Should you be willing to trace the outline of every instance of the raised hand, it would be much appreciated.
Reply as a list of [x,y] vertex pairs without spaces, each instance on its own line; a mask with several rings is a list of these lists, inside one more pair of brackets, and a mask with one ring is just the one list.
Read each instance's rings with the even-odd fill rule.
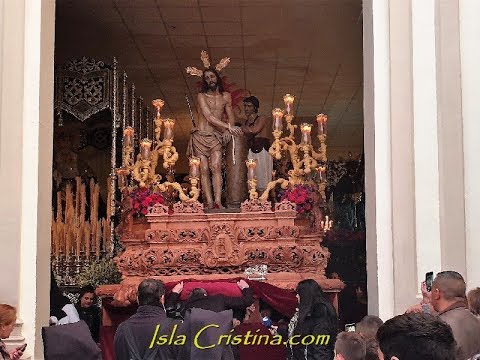
[[182,282],[184,281],[180,282],[173,287],[172,292],[179,294],[183,291],[184,283]]
[[246,282],[242,279],[237,282],[237,286],[242,290],[246,288],[249,288],[249,286],[247,282]]
[[20,348],[17,348],[9,353],[10,359],[11,360],[18,360],[23,355],[23,351],[20,350]]

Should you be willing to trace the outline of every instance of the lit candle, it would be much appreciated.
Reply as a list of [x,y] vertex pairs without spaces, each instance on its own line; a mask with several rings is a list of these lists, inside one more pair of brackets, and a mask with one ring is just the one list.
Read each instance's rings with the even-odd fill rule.
[[156,114],[156,118],[160,118],[161,116],[161,112],[162,108],[164,105],[164,101],[161,99],[156,99],[152,101],[152,105],[156,108],[157,112]]
[[[62,194],[59,190],[57,193],[57,209],[56,226],[58,226],[62,223],[63,219],[63,215],[62,214],[63,210],[62,203]],[[64,234],[60,231],[58,231],[57,236],[57,240],[55,244],[56,257],[58,258],[60,254],[61,238],[62,240],[61,234]]]
[[294,96],[290,94],[285,94],[287,95],[284,95],[283,99],[286,106],[287,115],[288,113],[289,115],[291,111],[291,107],[294,101]]
[[305,145],[310,145],[311,143],[311,131],[312,125],[307,123],[302,123],[300,129],[301,127],[302,139],[302,144]]
[[133,146],[134,130],[131,126],[125,128],[123,134],[124,134],[123,139],[123,146],[125,147],[129,147]]
[[278,131],[282,131],[282,129],[283,125],[282,120],[284,113],[284,111],[283,110],[279,108],[276,108],[272,110],[272,115],[274,118],[274,130]]
[[318,114],[316,119],[318,124],[319,134],[320,135],[326,135],[327,125],[328,116],[324,114]]
[[173,140],[173,129],[175,124],[175,120],[173,119],[168,118],[163,121],[165,129],[164,134],[164,140]]
[[318,166],[316,169],[318,173],[320,182],[322,182],[326,180],[325,171],[326,173],[326,166]]
[[199,178],[199,172],[200,162],[200,158],[196,157],[191,157],[189,158],[190,172],[190,177],[193,178]]
[[246,160],[246,164],[248,171],[248,180],[252,180],[255,179],[255,169],[257,165],[257,160],[255,159],[248,159]]
[[150,158],[150,156],[152,141],[146,138],[142,140],[140,146],[140,152],[142,159],[146,160]]
[[127,180],[128,170],[122,167],[117,169],[118,183],[119,188],[122,189],[127,186]]

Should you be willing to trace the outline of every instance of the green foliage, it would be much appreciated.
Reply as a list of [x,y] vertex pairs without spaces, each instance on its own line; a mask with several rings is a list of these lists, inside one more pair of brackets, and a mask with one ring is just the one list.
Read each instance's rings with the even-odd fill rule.
[[93,262],[82,271],[82,272],[77,275],[76,279],[76,283],[81,287],[89,285],[93,286],[95,288],[101,285],[112,284],[119,284],[121,281],[121,274],[118,270],[114,262],[110,259],[104,259]]

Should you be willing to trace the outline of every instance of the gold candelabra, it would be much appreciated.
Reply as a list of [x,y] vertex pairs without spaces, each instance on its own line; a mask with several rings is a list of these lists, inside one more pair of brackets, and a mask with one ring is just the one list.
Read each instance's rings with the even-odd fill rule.
[[[327,162],[326,149],[326,132],[327,116],[323,114],[317,115],[318,131],[318,138],[320,142],[320,146],[317,153],[313,147],[311,137],[312,124],[304,123],[300,125],[301,135],[301,140],[300,144],[296,144],[295,139],[295,129],[299,126],[291,124],[294,118],[291,110],[294,99],[294,95],[286,94],[284,100],[286,107],[285,111],[276,107],[272,112],[274,119],[274,129],[273,134],[275,139],[268,152],[279,161],[282,156],[282,151],[288,151],[292,163],[293,169],[289,171],[289,181],[292,185],[304,182],[306,175],[319,166],[319,160],[323,165]],[[289,132],[288,136],[282,137],[283,131],[283,126],[282,118],[285,117]]]
[[[307,182],[307,176],[316,171],[319,177],[318,188],[323,200],[325,201],[327,150],[326,139],[327,141],[327,115],[323,114],[317,114],[318,133],[317,137],[321,144],[316,152],[313,146],[311,134],[313,125],[308,123],[300,124],[301,140],[298,145],[295,141],[295,130],[299,126],[292,124],[294,116],[292,112],[293,103],[295,99],[294,95],[286,94],[283,98],[285,105],[285,110],[278,108],[272,109],[273,123],[273,135],[275,139],[268,152],[279,161],[286,152],[289,154],[293,169],[288,171],[288,179],[278,179],[270,182],[264,192],[259,197],[256,188],[256,181],[253,181],[256,164],[253,164],[252,159],[247,160],[247,166],[249,169],[249,187],[250,199],[254,199],[267,200],[270,191],[278,184],[284,189],[291,185],[303,184]],[[283,131],[283,117],[285,120],[290,135],[282,137]]]
[[[283,98],[285,105],[285,109],[276,108],[272,110],[273,122],[274,127],[273,132],[274,140],[269,150],[270,155],[279,161],[285,153],[289,154],[293,169],[288,171],[288,179],[281,178],[270,182],[264,192],[259,196],[256,190],[256,180],[254,172],[256,165],[252,159],[247,160],[247,166],[249,170],[249,176],[248,180],[250,199],[257,199],[264,201],[268,199],[269,193],[276,185],[280,185],[284,189],[291,185],[303,184],[308,182],[307,177],[315,170],[318,174],[319,182],[316,184],[324,202],[326,201],[325,193],[326,183],[326,166],[327,158],[326,154],[327,120],[327,115],[323,114],[318,114],[316,118],[318,126],[318,137],[320,145],[317,151],[313,148],[311,134],[313,125],[308,123],[303,123],[300,125],[301,135],[301,140],[298,145],[295,140],[295,130],[298,126],[292,124],[294,117],[292,112],[294,96],[290,94],[286,94]],[[288,135],[283,137],[283,118],[285,118]]]
[[[131,176],[132,180],[137,183],[139,187],[150,187],[164,192],[171,188],[175,189],[179,194],[180,200],[188,202],[197,201],[200,191],[198,188],[200,159],[196,158],[190,158],[190,178],[191,188],[189,192],[185,193],[180,183],[168,181],[161,183],[162,177],[156,171],[160,156],[163,160],[163,166],[170,174],[177,161],[179,156],[173,144],[175,120],[169,118],[163,119],[161,116],[161,111],[165,101],[157,99],[151,102],[157,111],[154,120],[154,137],[153,141],[147,138],[142,139],[139,144],[139,149],[135,163],[134,161],[135,143],[135,133],[133,127],[125,127],[123,134],[122,168],[117,169],[119,187],[123,194],[124,189],[129,187],[128,177]],[[162,130],[163,126],[163,140],[161,140]]]

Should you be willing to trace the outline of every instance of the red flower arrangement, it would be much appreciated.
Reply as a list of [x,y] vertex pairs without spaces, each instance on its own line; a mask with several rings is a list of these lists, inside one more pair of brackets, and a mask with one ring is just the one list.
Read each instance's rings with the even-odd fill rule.
[[313,209],[315,202],[315,191],[313,187],[306,185],[295,185],[285,190],[280,192],[279,197],[280,201],[287,200],[291,202],[296,204],[296,209],[299,214],[308,216]]
[[165,201],[163,196],[159,193],[156,193],[147,188],[138,188],[132,192],[130,196],[132,197],[133,201],[134,216],[140,217],[145,216],[148,212],[148,208],[156,204],[164,204]]

